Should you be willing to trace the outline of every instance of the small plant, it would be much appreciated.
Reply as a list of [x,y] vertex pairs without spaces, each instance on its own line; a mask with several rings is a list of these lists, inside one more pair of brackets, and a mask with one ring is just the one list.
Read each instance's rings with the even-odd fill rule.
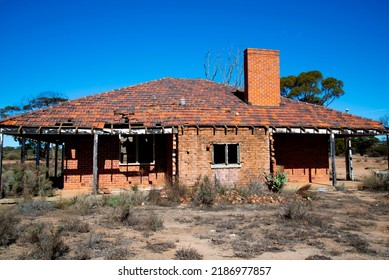
[[158,230],[163,229],[163,221],[154,211],[150,211],[152,212],[149,212],[145,219],[143,221],[142,229],[145,231],[150,231],[155,232]]
[[278,192],[286,185],[287,181],[287,174],[283,172],[277,172],[275,175],[270,173],[264,173],[265,182],[269,189],[270,190],[274,192]]
[[0,210],[0,246],[5,246],[10,244],[16,241],[18,237],[18,233],[17,226],[19,224],[20,220],[17,216],[15,212],[16,211],[10,210],[12,211],[6,211],[2,210],[1,212]]
[[181,248],[177,250],[176,250],[174,259],[179,260],[201,260],[203,259],[203,255],[200,254],[196,249],[192,248]]

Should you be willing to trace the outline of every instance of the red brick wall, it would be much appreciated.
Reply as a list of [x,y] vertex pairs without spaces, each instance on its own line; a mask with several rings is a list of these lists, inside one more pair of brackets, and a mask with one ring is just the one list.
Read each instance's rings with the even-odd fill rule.
[[[119,165],[119,149],[120,145],[118,136],[99,136],[98,153],[98,161],[99,187],[112,189],[129,188],[133,185],[146,186],[164,186],[166,177],[170,178],[172,169],[171,165],[172,135],[155,135],[155,165]],[[93,157],[93,136],[79,136],[69,137],[66,143],[65,159],[64,184],[64,189],[85,188],[92,189]]]
[[[189,186],[193,185],[199,175],[208,175],[211,179],[216,176],[222,183],[243,185],[247,183],[251,180],[262,180],[263,172],[269,172],[270,166],[269,143],[269,139],[264,130],[256,128],[253,133],[252,128],[228,128],[227,130],[224,128],[184,128],[184,132],[180,129],[178,136],[178,174],[180,182]],[[237,143],[241,142],[240,150],[241,160],[241,168],[211,168],[212,158],[212,143]]]
[[277,168],[288,173],[288,179],[292,182],[327,182],[329,179],[329,172],[328,135],[314,135],[292,134],[274,134],[274,145]]
[[251,49],[247,49],[244,54],[245,74],[245,100],[253,105],[266,106],[279,106],[280,102],[280,75],[279,56],[279,52],[275,50]]

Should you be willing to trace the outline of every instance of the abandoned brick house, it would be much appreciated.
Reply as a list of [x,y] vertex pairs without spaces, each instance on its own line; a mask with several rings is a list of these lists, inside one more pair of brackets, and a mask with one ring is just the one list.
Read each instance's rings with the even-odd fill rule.
[[67,189],[76,188],[107,188],[112,189],[127,188],[133,185],[146,186],[164,186],[166,181],[179,178],[180,182],[189,185],[193,184],[199,175],[207,175],[229,183],[244,184],[251,180],[261,179],[265,172],[286,171],[290,181],[321,182],[330,180],[330,148],[334,135],[345,137],[384,134],[386,129],[379,122],[351,115],[319,106],[280,97],[279,51],[249,48],[245,52],[245,90],[201,79],[188,79],[166,78],[69,101],[47,108],[0,120],[0,137],[7,135],[64,145],[63,187]]

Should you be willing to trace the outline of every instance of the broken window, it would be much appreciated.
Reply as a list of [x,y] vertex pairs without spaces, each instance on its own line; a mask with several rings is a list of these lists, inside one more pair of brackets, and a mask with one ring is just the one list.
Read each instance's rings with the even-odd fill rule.
[[120,140],[121,144],[120,151],[120,164],[155,164],[155,140],[154,135],[133,135],[131,136],[124,136],[126,137],[121,136]]
[[234,143],[229,144],[227,143],[216,143],[218,144],[213,144],[213,164],[216,165],[229,165],[233,166],[240,165],[240,144]]

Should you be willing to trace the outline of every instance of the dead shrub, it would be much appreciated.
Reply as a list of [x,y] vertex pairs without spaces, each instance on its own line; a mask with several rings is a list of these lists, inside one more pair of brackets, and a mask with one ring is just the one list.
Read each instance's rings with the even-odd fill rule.
[[117,247],[113,247],[115,248],[110,248],[107,255],[105,259],[108,260],[125,260],[129,257],[128,256],[130,253],[128,249],[129,248]]
[[45,223],[39,223],[30,226],[27,230],[27,233],[25,237],[25,242],[28,242],[32,244],[33,248],[26,257],[28,259],[54,260],[58,259],[62,259],[65,254],[69,251],[69,247],[62,241],[61,231],[56,228],[51,224]]
[[149,241],[145,247],[146,249],[151,251],[155,253],[161,253],[167,251],[171,249],[174,249],[176,246],[174,242],[165,242],[151,243]]
[[321,255],[310,255],[312,256],[308,256],[308,257],[304,259],[307,260],[333,260],[329,257],[328,257]]
[[311,209],[311,205],[310,201],[296,199],[291,201],[285,205],[282,209],[283,209],[283,215],[282,215],[284,218],[299,221],[306,219],[308,214]]
[[94,213],[101,207],[102,201],[98,199],[95,195],[89,195],[85,196],[77,196],[74,198],[74,202],[72,206],[73,211],[78,214],[83,216],[90,215]]
[[158,230],[163,228],[163,220],[153,211],[148,212],[146,215],[135,212],[133,207],[129,206],[125,206],[117,210],[117,212],[114,216],[114,221],[119,222],[120,224],[134,228],[135,230],[156,232]]
[[86,233],[90,231],[90,226],[88,222],[85,222],[77,218],[72,218],[68,220],[64,220],[64,219],[59,221],[61,227],[63,231],[71,232]]
[[39,216],[44,215],[48,212],[55,210],[55,208],[52,203],[49,202],[43,199],[38,198],[40,199],[24,199],[16,206],[16,210],[19,214],[31,216]]
[[364,190],[379,191],[389,191],[389,176],[376,176],[375,174],[371,174],[373,175],[364,178],[362,183],[362,187],[360,187]]
[[17,215],[15,211],[13,209],[8,211],[4,209],[3,208],[0,212],[0,246],[6,246],[16,241],[19,235],[18,230],[18,225],[20,221],[20,219]]
[[177,250],[176,250],[175,254],[174,259],[179,260],[201,260],[203,259],[203,255],[200,254],[196,249],[192,248],[181,248]]

